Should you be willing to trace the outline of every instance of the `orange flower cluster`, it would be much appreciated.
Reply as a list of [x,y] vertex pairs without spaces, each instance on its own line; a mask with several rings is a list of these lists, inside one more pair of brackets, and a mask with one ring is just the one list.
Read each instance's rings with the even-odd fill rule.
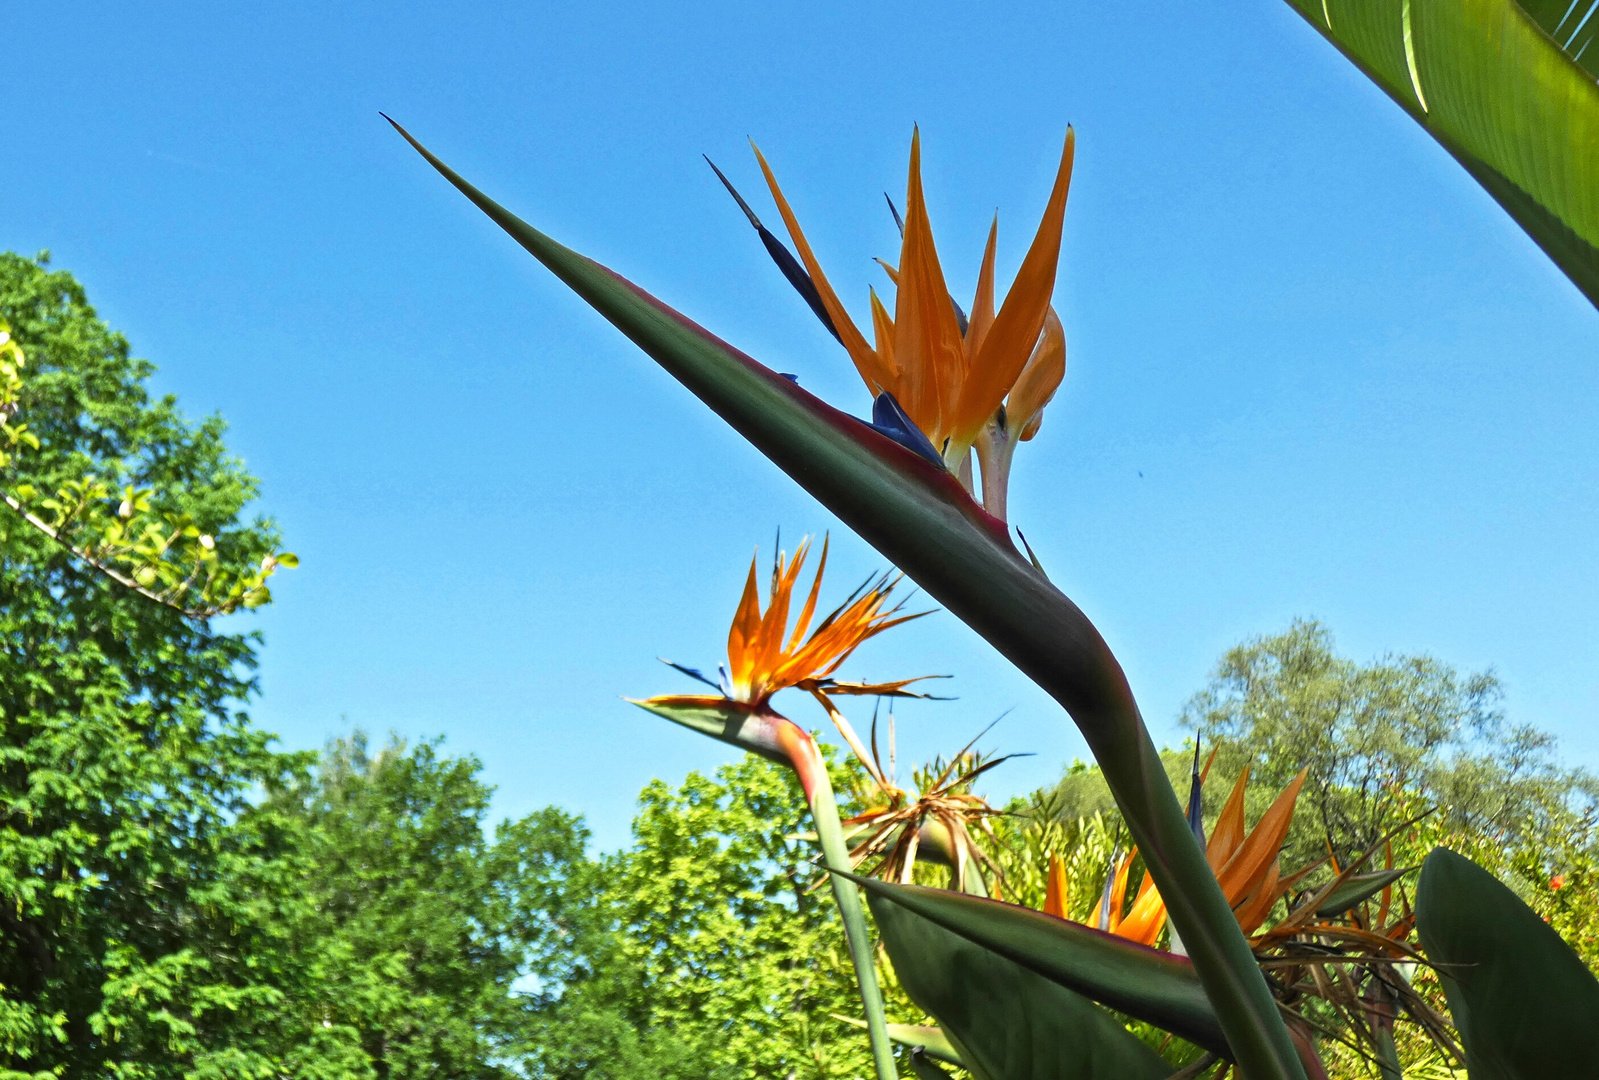
[[[903,603],[888,606],[889,597],[903,576],[883,574],[861,586],[811,630],[827,561],[828,546],[825,540],[811,586],[794,622],[789,626],[794,591],[810,552],[810,538],[804,538],[791,559],[782,551],[774,557],[767,607],[762,611],[756,556],[752,563],[728,636],[728,661],[721,689],[724,697],[759,711],[766,709],[771,698],[784,688],[795,687],[818,696],[831,711],[828,694],[911,696],[904,688],[921,677],[880,683],[842,682],[831,677],[858,646],[878,634],[928,613],[901,614]],[[656,703],[677,703],[702,699],[675,695],[647,699]],[[678,669],[713,686],[718,685],[695,670],[674,664]]]
[[932,233],[921,180],[919,132],[913,135],[899,266],[884,265],[897,290],[892,315],[873,289],[869,295],[874,343],[869,345],[830,285],[766,159],[757,148],[756,156],[823,312],[873,396],[889,393],[971,491],[970,455],[975,448],[981,465],[984,506],[1003,519],[1010,461],[1016,444],[1037,434],[1043,411],[1065,375],[1065,333],[1051,305],[1074,154],[1074,134],[1068,130],[1053,189],[1034,239],[1002,304],[995,310],[995,265],[997,218],[988,238],[968,319],[951,298]]
[[[1254,934],[1269,915],[1273,907],[1308,870],[1283,877],[1278,855],[1290,827],[1299,792],[1308,773],[1301,771],[1246,836],[1243,804],[1250,770],[1246,767],[1240,774],[1206,845],[1206,857],[1245,934]],[[1137,852],[1135,848],[1122,858],[1113,875],[1094,922],[1118,936],[1149,946],[1156,943],[1167,919],[1166,907],[1150,874],[1146,874],[1130,909],[1123,915],[1129,874]]]

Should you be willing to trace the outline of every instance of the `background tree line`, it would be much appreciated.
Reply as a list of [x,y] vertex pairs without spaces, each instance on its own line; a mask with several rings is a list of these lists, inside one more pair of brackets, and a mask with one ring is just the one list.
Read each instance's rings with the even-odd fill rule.
[[[359,732],[319,753],[280,753],[246,715],[258,639],[232,621],[195,619],[122,588],[13,515],[0,513],[0,1069],[6,1077],[828,1077],[866,1074],[865,1042],[845,1020],[857,1011],[841,934],[801,837],[805,801],[786,771],[753,758],[642,791],[629,848],[597,854],[580,819],[554,807],[492,826],[477,761],[447,756],[436,743],[374,747]],[[1506,719],[1492,675],[1463,676],[1430,657],[1385,657],[1365,666],[1338,656],[1324,626],[1300,623],[1230,651],[1183,718],[1205,747],[1218,747],[1205,802],[1218,804],[1246,764],[1262,807],[1303,766],[1311,775],[1291,839],[1296,857],[1366,847],[1422,809],[1438,807],[1400,839],[1401,854],[1442,836],[1508,878],[1594,964],[1599,961],[1599,785],[1588,773],[1559,766],[1549,737]],[[278,544],[271,521],[248,516],[257,483],[226,447],[220,418],[192,421],[146,387],[152,368],[96,316],[78,283],[45,261],[0,255],[0,311],[29,357],[21,410],[40,447],[13,460],[0,485],[50,491],[84,475],[152,490],[158,509],[194,521],[232,572],[245,573]],[[1014,803],[998,827],[1010,898],[1041,903],[1036,836],[1091,820],[1108,836],[1116,814],[1094,767],[1073,764],[1057,788]],[[1189,751],[1169,752],[1174,779],[1187,776]],[[899,1019],[917,1019],[890,985]]]

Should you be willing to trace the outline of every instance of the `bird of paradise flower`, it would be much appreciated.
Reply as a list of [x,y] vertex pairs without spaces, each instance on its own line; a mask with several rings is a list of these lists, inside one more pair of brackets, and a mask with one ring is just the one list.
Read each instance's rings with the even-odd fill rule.
[[[1410,942],[1416,919],[1399,881],[1411,868],[1394,868],[1390,837],[1416,822],[1409,819],[1373,847],[1343,865],[1330,848],[1327,857],[1288,873],[1282,872],[1281,855],[1308,770],[1298,773],[1251,829],[1246,830],[1245,797],[1251,770],[1241,770],[1207,840],[1199,823],[1199,798],[1210,766],[1194,771],[1189,813],[1208,862],[1269,979],[1296,1042],[1308,1048],[1312,1031],[1341,1040],[1363,1058],[1383,1066],[1394,1060],[1393,1022],[1402,1014],[1413,1020],[1446,1059],[1461,1060],[1447,1021],[1405,977],[1399,965],[1427,963]],[[1137,849],[1115,854],[1089,923],[1101,931],[1154,948],[1167,922],[1165,904],[1147,872],[1129,908],[1126,897]],[[1045,913],[1070,920],[1064,861],[1053,853],[1046,875]],[[1309,997],[1326,1002],[1343,1021],[1350,1038],[1315,1021],[1298,1003]],[[1333,878],[1317,888],[1295,891],[1311,874],[1330,864]],[[1387,850],[1383,870],[1361,872],[1379,848]],[[1321,1066],[1316,1055],[1305,1052],[1304,1059],[1313,1076]],[[1172,931],[1168,948],[1182,955],[1182,941]],[[1267,927],[1280,902],[1285,914]]]
[[[812,547],[809,537],[801,541],[791,559],[781,549],[775,553],[765,611],[761,608],[757,557],[752,563],[729,633],[727,661],[715,681],[697,669],[665,660],[670,666],[718,691],[713,695],[666,695],[629,700],[652,713],[792,768],[800,780],[828,869],[850,870],[853,866],[824,756],[809,733],[773,708],[772,698],[790,687],[810,693],[825,709],[853,751],[864,758],[867,750],[833,701],[834,696],[926,697],[910,687],[928,676],[882,682],[845,681],[836,677],[840,667],[864,641],[930,612],[904,613],[904,600],[890,602],[903,576],[891,573],[872,576],[811,628],[817,613],[829,547],[825,538],[809,591],[789,626],[795,590]],[[880,1078],[895,1076],[891,1047],[863,909],[854,883],[832,874],[832,890],[841,913]]]
[[873,288],[869,293],[873,341],[870,345],[832,288],[765,156],[755,147],[755,155],[799,258],[774,237],[718,168],[717,174],[748,218],[778,266],[845,350],[874,398],[873,425],[925,457],[952,470],[975,497],[971,458],[977,454],[984,509],[1004,521],[1007,516],[1008,480],[1016,445],[1037,435],[1045,408],[1063,380],[1066,357],[1065,331],[1052,305],[1076,136],[1068,129],[1058,170],[1040,225],[1010,289],[996,312],[995,279],[997,215],[988,235],[969,315],[951,298],[934,240],[923,191],[919,131],[913,133],[904,217],[889,202],[903,234],[898,265],[880,261],[896,290],[892,315]]
[[830,547],[825,537],[809,591],[789,626],[795,589],[811,551],[811,538],[803,538],[792,557],[779,550],[774,555],[766,608],[761,608],[757,556],[752,562],[728,635],[728,658],[714,681],[698,669],[664,659],[664,663],[717,691],[718,695],[661,695],[634,702],[669,718],[707,708],[740,716],[738,745],[794,767],[808,795],[818,781],[819,756],[805,731],[771,707],[773,696],[792,687],[810,694],[821,704],[855,754],[868,762],[869,756],[857,733],[831,699],[835,696],[928,697],[909,687],[932,676],[874,682],[838,680],[835,673],[862,643],[894,627],[922,617],[931,612],[904,613],[904,601],[889,603],[904,576],[887,572],[868,579],[811,628],[817,610]]

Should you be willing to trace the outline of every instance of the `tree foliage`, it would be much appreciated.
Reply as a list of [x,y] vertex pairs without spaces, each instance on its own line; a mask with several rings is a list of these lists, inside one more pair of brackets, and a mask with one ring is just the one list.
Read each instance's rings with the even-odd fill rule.
[[373,755],[363,734],[329,744],[313,771],[301,773],[263,805],[262,812],[288,823],[295,890],[283,913],[284,951],[301,969],[280,1057],[300,1075],[502,1078],[518,1075],[513,1063],[524,1050],[531,999],[515,989],[536,951],[549,949],[558,929],[550,920],[551,869],[570,863],[575,822],[552,810],[485,830],[490,790],[479,779],[476,759],[442,757],[432,742],[408,749],[396,741]]
[[[1509,722],[1502,709],[1503,687],[1491,672],[1464,675],[1429,655],[1386,655],[1364,665],[1337,655],[1330,630],[1317,622],[1297,621],[1281,634],[1254,639],[1226,652],[1207,687],[1189,702],[1182,717],[1204,743],[1218,745],[1217,773],[1228,780],[1247,764],[1263,798],[1274,796],[1302,767],[1309,770],[1302,804],[1315,810],[1300,821],[1297,855],[1309,859],[1322,853],[1328,838],[1339,851],[1361,850],[1373,844],[1420,803],[1439,806],[1445,832],[1487,837],[1502,846],[1544,845],[1561,836],[1598,844],[1599,780],[1583,770],[1562,768],[1553,755],[1555,739],[1531,724]],[[1220,803],[1225,785],[1215,784],[1210,795]]]
[[[212,1077],[505,1077],[523,1048],[527,1002],[514,985],[551,929],[540,921],[545,835],[559,839],[560,814],[505,824],[490,841],[483,832],[489,794],[470,760],[441,760],[431,745],[368,756],[361,740],[333,745],[325,756],[278,754],[241,709],[254,690],[255,637],[235,625],[195,618],[115,580],[3,506],[0,510],[0,1073],[11,1076]],[[232,581],[258,576],[279,540],[271,521],[245,516],[257,483],[225,446],[222,420],[187,421],[172,398],[149,393],[151,366],[97,316],[77,281],[40,260],[0,254],[0,314],[27,359],[15,410],[39,445],[8,456],[4,488],[52,492],[91,479],[103,487],[147,492],[141,513],[192,525],[211,561]]]
[[[278,838],[249,821],[251,791],[279,774],[284,765],[237,707],[253,689],[253,643],[245,633],[214,628],[138,596],[84,566],[35,529],[10,516],[0,519],[0,952],[0,1052],[13,1072],[137,1077],[222,1075],[246,1067],[256,1052],[244,1016],[284,993],[277,972],[256,964],[263,940],[258,901],[233,885],[241,866],[270,858]],[[155,399],[146,388],[152,368],[97,317],[75,280],[37,261],[6,254],[0,257],[0,312],[29,358],[21,408],[40,448],[13,461],[11,480],[49,491],[88,474],[153,488],[163,508],[188,516],[215,538],[219,560],[247,569],[277,545],[271,522],[243,517],[256,483],[225,447],[221,419],[190,423],[171,398]]]
[[832,1016],[859,1014],[841,928],[825,890],[813,892],[817,877],[809,845],[794,838],[807,816],[802,792],[785,768],[749,756],[717,770],[714,778],[692,772],[677,790],[654,780],[641,793],[630,850],[572,867],[566,880],[583,899],[567,916],[577,956],[547,956],[544,1016],[533,1059],[533,1074],[542,1077],[816,1077],[865,1076],[871,1067],[863,1034]]

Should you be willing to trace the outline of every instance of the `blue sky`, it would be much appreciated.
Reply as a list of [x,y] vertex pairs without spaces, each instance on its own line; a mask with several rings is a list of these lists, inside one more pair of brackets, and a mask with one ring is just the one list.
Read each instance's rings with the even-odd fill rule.
[[[706,151],[752,196],[760,189],[744,137],[761,142],[846,302],[862,313],[875,257],[897,248],[881,192],[902,192],[911,125],[920,123],[930,212],[953,289],[969,295],[990,215],[1000,209],[1000,280],[1009,281],[1042,208],[1065,125],[1076,125],[1079,148],[1056,301],[1069,335],[1069,373],[1038,439],[1019,454],[1011,508],[1057,582],[1094,618],[1125,664],[1157,740],[1179,738],[1174,717],[1226,646],[1304,615],[1326,619],[1348,654],[1425,650],[1465,669],[1495,668],[1508,685],[1510,714],[1558,732],[1570,760],[1599,766],[1599,576],[1595,572],[1599,316],[1461,169],[1279,0],[1231,4],[839,5],[324,5],[8,8],[0,20],[9,58],[0,248],[53,251],[194,415],[220,410],[302,563],[255,622],[266,634],[256,717],[293,747],[314,746],[353,727],[429,736],[481,757],[506,815],[554,802],[587,813],[602,844],[622,843],[636,790],[727,759],[726,748],[663,725],[619,698],[687,688],[656,656],[714,666],[751,552],[772,538],[833,529],[837,585],[851,584],[881,561],[558,284],[425,167],[377,117],[384,109],[501,202],[837,404],[864,413],[869,403],[846,358],[789,290],[699,157]],[[1065,715],[961,625],[940,613],[866,646],[847,675],[952,674],[957,701],[902,709],[901,756],[948,752],[1005,709],[990,745],[1037,754],[994,773],[994,795],[1042,784],[1083,747]]]

